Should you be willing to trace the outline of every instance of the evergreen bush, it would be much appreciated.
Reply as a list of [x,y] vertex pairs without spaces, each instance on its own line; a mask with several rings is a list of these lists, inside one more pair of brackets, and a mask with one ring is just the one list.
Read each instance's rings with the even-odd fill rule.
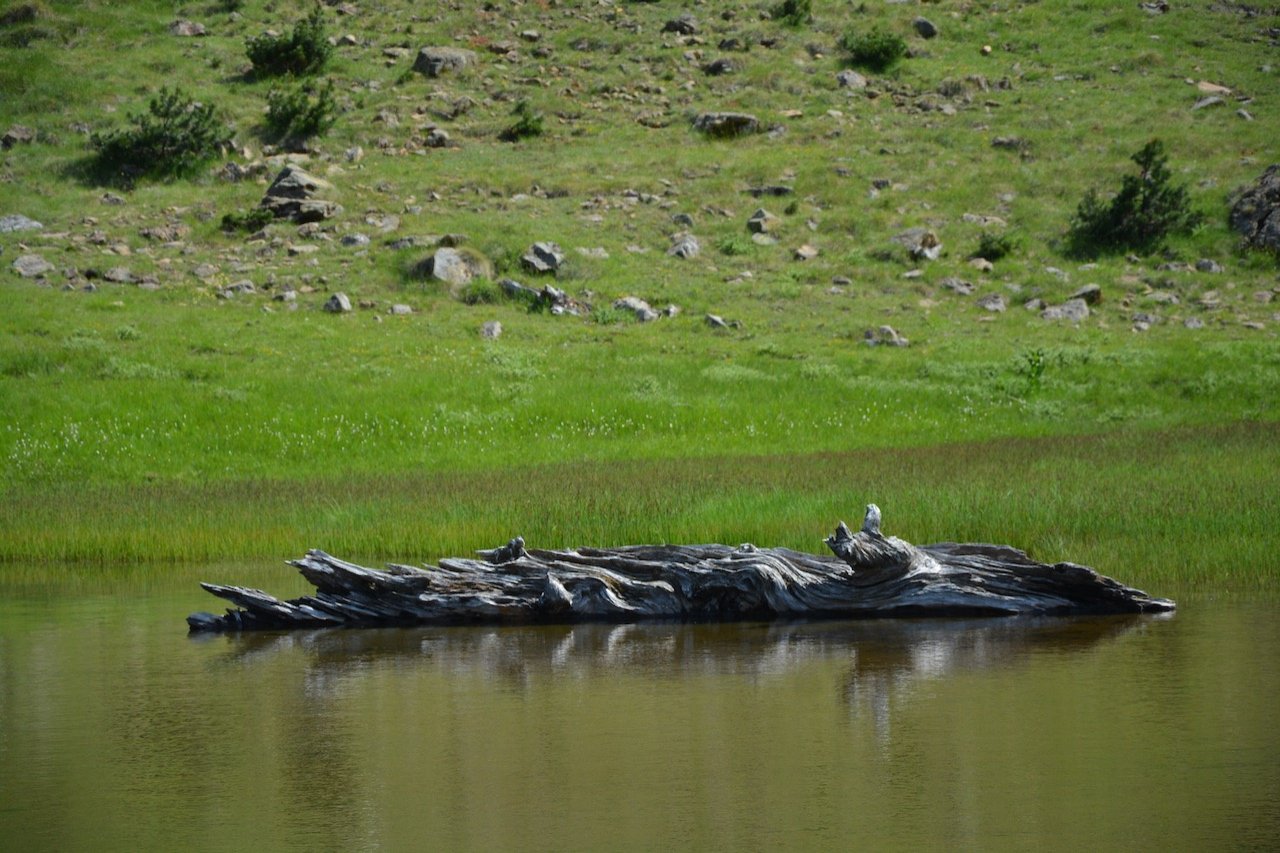
[[885,71],[906,55],[907,47],[904,39],[878,27],[864,33],[849,31],[839,41],[839,47],[847,53],[850,64],[878,71]]
[[150,101],[148,113],[129,116],[133,127],[91,136],[91,143],[96,152],[95,167],[102,176],[129,181],[144,176],[171,178],[190,174],[230,143],[231,131],[216,118],[213,106],[196,102],[177,89],[162,88],[159,94]]
[[1107,202],[1102,201],[1095,189],[1090,189],[1078,207],[1067,236],[1068,252],[1074,256],[1087,257],[1130,250],[1149,251],[1157,249],[1168,235],[1192,230],[1201,220],[1200,215],[1191,210],[1186,188],[1172,183],[1162,143],[1154,138],[1130,158],[1139,166],[1140,174],[1124,176],[1119,192]]
[[247,55],[253,66],[253,73],[259,77],[290,75],[297,76],[316,74],[324,69],[333,51],[326,34],[323,9],[317,4],[307,18],[297,23],[290,34],[277,36],[265,33],[250,39],[247,43]]
[[268,107],[265,123],[268,135],[277,140],[299,143],[308,139],[324,135],[333,127],[337,117],[337,107],[333,96],[334,86],[332,80],[313,94],[307,85],[291,90],[272,90],[268,96]]

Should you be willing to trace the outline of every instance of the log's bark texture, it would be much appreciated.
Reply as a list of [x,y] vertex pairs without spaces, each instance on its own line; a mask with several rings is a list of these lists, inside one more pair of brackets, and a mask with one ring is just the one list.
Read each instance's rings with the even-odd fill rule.
[[201,612],[187,618],[192,632],[304,627],[482,623],[501,624],[597,621],[686,620],[1152,612],[1173,610],[1174,602],[1152,597],[1075,563],[1043,564],[1010,546],[946,543],[918,547],[880,532],[880,509],[870,504],[861,530],[854,534],[842,521],[826,542],[835,557],[822,557],[781,548],[761,549],[752,545],[634,546],[604,549],[530,550],[519,536],[497,549],[479,552],[477,559],[446,559],[426,570],[395,564],[381,571],[347,563],[316,549],[292,563],[317,590],[316,594],[286,601],[243,587],[201,584],[207,591],[237,606],[221,616]]

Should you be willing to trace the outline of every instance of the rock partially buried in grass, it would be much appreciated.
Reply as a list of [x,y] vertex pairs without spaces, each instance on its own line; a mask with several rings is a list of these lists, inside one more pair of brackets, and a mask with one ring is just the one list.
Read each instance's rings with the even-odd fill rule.
[[522,266],[529,272],[537,274],[555,273],[563,265],[566,256],[560,246],[553,242],[538,242],[533,244],[521,259]]
[[1233,197],[1229,220],[1231,227],[1242,235],[1245,246],[1280,253],[1280,163],[1271,166],[1251,184],[1238,190]]
[[342,210],[341,205],[321,197],[334,191],[334,185],[307,172],[295,164],[287,164],[268,188],[259,206],[269,211],[277,218],[286,218],[301,224],[321,221],[338,215]]
[[11,214],[0,217],[0,234],[30,231],[43,230],[43,224],[20,214]]
[[693,121],[693,128],[711,138],[729,139],[760,132],[761,128],[758,118],[752,114],[731,112],[711,112],[699,114]]
[[361,567],[314,549],[293,563],[319,594],[283,601],[255,589],[204,583],[203,589],[236,605],[223,616],[200,612],[186,618],[191,632],[411,625],[567,623],[589,621],[632,622],[651,619],[713,621],[764,619],[1140,613],[1172,612],[1176,604],[1124,585],[1085,566],[1067,562],[1040,563],[1014,547],[949,542],[921,547],[881,532],[879,507],[868,505],[861,529],[854,533],[842,521],[825,541],[833,556],[749,545],[651,545],[563,550],[530,549],[519,535],[501,547],[478,552],[475,559],[446,559],[425,569],[395,564],[383,570]]
[[1070,299],[1061,305],[1049,306],[1040,313],[1043,319],[1052,321],[1065,320],[1078,324],[1088,318],[1090,313],[1088,305],[1083,299]]
[[419,52],[412,69],[432,78],[438,77],[447,72],[456,72],[464,69],[474,63],[477,57],[476,53],[470,50],[451,47],[422,47]]
[[28,254],[20,256],[13,261],[11,268],[20,276],[26,278],[34,278],[43,276],[55,269],[54,265],[38,254]]
[[870,346],[878,346],[882,345],[896,347],[909,347],[909,340],[901,335],[890,326],[885,325],[875,329],[868,329],[864,334],[864,343]]
[[323,310],[330,313],[348,313],[352,311],[352,305],[348,296],[342,292],[336,292],[323,304]]

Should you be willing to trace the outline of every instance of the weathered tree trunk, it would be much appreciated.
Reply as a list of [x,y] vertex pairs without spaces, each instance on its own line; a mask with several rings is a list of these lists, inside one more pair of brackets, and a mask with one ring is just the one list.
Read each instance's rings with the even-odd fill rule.
[[315,550],[293,563],[317,589],[316,595],[285,601],[242,587],[201,584],[206,590],[239,606],[221,617],[201,612],[187,617],[192,632],[304,627],[479,623],[504,624],[661,619],[713,621],[743,619],[1152,612],[1173,610],[1173,601],[1155,598],[1074,563],[1043,564],[1008,546],[944,543],[920,547],[879,533],[880,509],[870,504],[861,530],[853,534],[842,522],[826,541],[836,557],[822,557],[780,548],[762,550],[752,545],[634,546],[608,549],[528,550],[519,536],[501,548],[480,552],[477,559],[446,559],[426,570],[392,564],[385,570],[366,569]]

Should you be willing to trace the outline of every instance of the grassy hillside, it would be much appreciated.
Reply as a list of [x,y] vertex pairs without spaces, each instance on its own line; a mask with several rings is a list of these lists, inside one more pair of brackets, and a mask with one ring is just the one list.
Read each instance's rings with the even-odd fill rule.
[[[264,556],[335,541],[380,557],[465,549],[537,525],[538,506],[505,496],[503,471],[538,472],[573,504],[553,501],[546,545],[637,537],[778,539],[780,510],[760,472],[815,471],[785,495],[809,494],[820,527],[834,505],[900,495],[916,538],[960,535],[961,513],[932,517],[889,471],[856,493],[818,477],[812,456],[892,448],[991,447],[997,459],[1027,438],[1045,460],[1070,458],[1071,436],[1173,447],[1156,481],[1126,475],[1128,451],[1103,453],[1107,483],[1190,481],[1248,516],[1277,494],[1272,431],[1280,389],[1276,259],[1242,252],[1226,221],[1229,194],[1273,163],[1279,80],[1274,13],[1230,3],[1177,5],[1165,15],[1114,2],[813,4],[813,19],[795,26],[769,19],[772,3],[353,3],[320,7],[335,52],[322,74],[299,80],[253,74],[245,42],[269,29],[287,35],[314,7],[294,2],[43,2],[0,4],[0,132],[19,124],[34,134],[0,153],[0,212],[38,219],[44,229],[0,234],[0,513],[0,560]],[[1157,136],[1203,224],[1149,253],[1070,257],[1064,237],[1080,200],[1091,187],[1108,197],[1135,168],[1129,157]],[[127,127],[164,88],[176,86],[213,109],[233,145],[179,180],[122,176],[95,169],[93,137]],[[256,232],[224,232],[222,217],[251,211],[287,160],[332,183],[342,214],[313,226],[277,221]],[[331,83],[338,114],[330,132],[286,152],[265,125],[270,93]],[[840,85],[842,36],[879,29],[902,36],[912,54],[859,89]],[[442,236],[485,258],[492,274],[459,287],[417,273]],[[1105,507],[1085,465],[1026,466],[1012,453],[1004,469],[1097,496],[1071,511],[1080,525]],[[713,511],[717,486],[678,485],[660,504],[694,524],[653,526],[655,484],[635,466],[678,484],[685,469],[752,499]],[[553,284],[582,306],[582,316],[558,316],[505,296],[494,281],[510,277],[534,289]],[[711,140],[691,127],[700,112],[749,111],[763,132]],[[973,493],[1007,508],[988,470],[957,449],[955,468],[924,466],[929,478],[988,482]],[[472,66],[431,79],[411,66],[424,45],[475,50]],[[1083,322],[1043,320],[1040,312],[1094,283],[1103,295]],[[534,240],[558,242],[567,260],[555,277],[530,275],[518,260]],[[457,496],[431,512],[487,518],[457,529],[412,515],[422,490]],[[944,247],[936,260],[915,259],[892,238],[911,228],[931,229]],[[522,100],[544,119],[542,135],[503,142]],[[680,312],[643,324],[612,304],[625,295]],[[746,220],[760,206],[778,217],[774,244],[753,242]],[[984,234],[1013,248],[984,272],[969,262]],[[973,531],[973,535],[1040,541],[1041,521]],[[1237,461],[1195,461],[1230,423]],[[41,279],[21,278],[10,264],[32,253],[53,265]],[[702,252],[689,260],[666,254],[677,233],[695,234]],[[911,346],[867,346],[865,334],[888,324]],[[600,506],[565,484],[579,476],[599,484]],[[345,315],[320,310],[338,290],[357,307]],[[203,24],[204,37],[172,35],[177,19]],[[694,16],[695,34],[664,31],[682,13]],[[916,34],[917,15],[938,25],[936,39]],[[497,319],[500,339],[481,339],[480,326]],[[1192,109],[1219,85],[1222,103]],[[228,285],[248,280],[255,292],[227,295]],[[731,61],[728,74],[703,70],[718,58]],[[1187,501],[1169,529],[1193,519]],[[999,294],[1004,312],[980,305]]]

